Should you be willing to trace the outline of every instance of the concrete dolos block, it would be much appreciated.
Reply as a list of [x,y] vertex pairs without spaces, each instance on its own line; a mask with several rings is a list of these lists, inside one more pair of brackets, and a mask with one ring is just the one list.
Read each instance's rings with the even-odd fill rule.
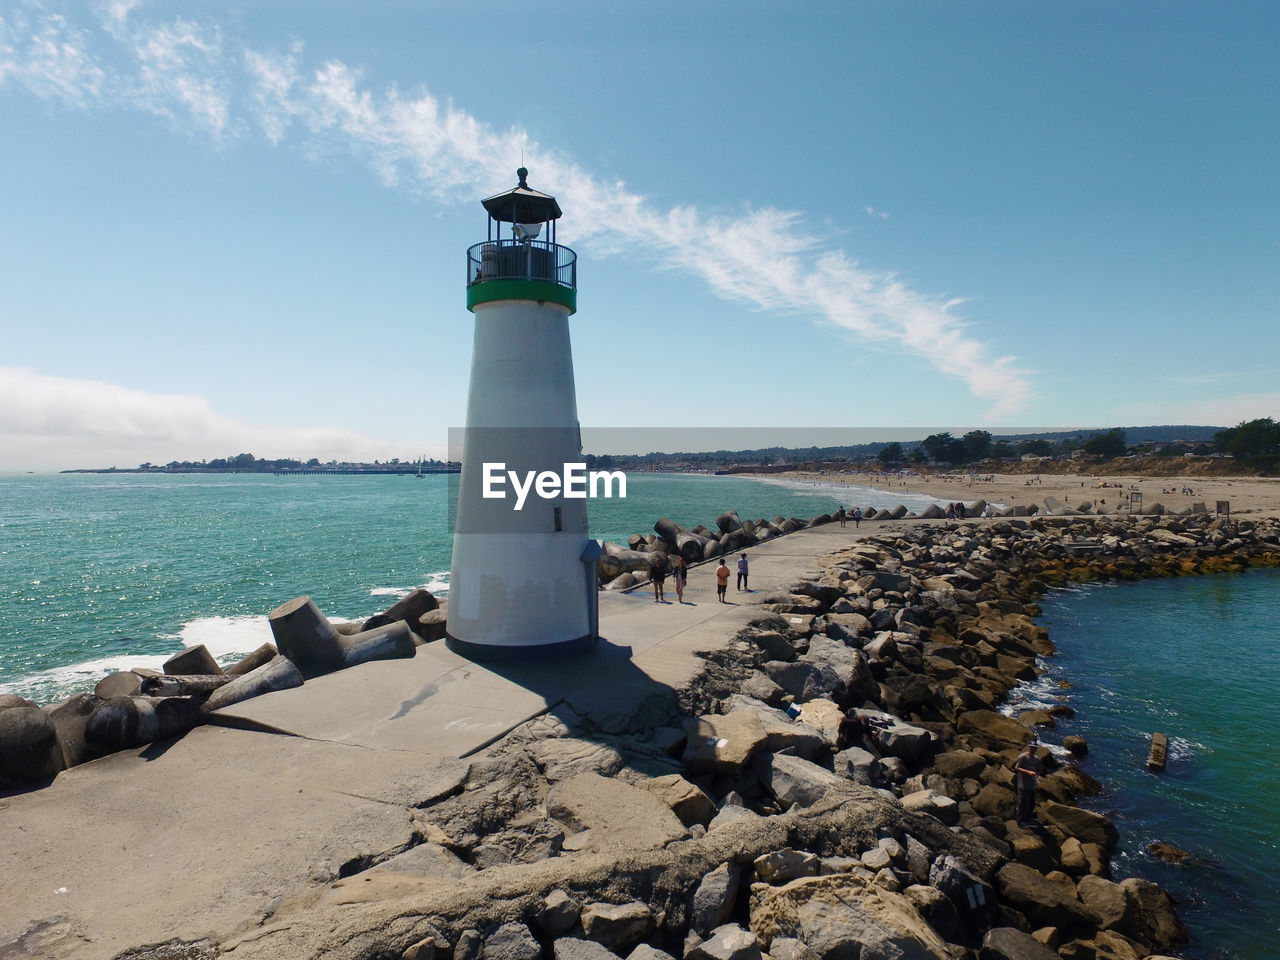
[[304,677],[313,676],[376,659],[408,658],[414,656],[415,648],[412,631],[406,621],[400,620],[347,636],[340,633],[318,609],[309,596],[303,596],[282,604],[269,614],[269,622],[280,653],[295,663]]

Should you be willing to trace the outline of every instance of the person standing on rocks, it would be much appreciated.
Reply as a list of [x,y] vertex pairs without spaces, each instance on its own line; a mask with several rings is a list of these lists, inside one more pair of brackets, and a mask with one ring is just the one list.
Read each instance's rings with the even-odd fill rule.
[[717,595],[718,601],[722,603],[726,603],[727,584],[731,572],[722,557],[720,564],[715,571]]
[[677,556],[673,571],[673,577],[679,604],[683,604],[683,592],[687,582],[687,578],[688,570],[686,562],[683,556]]
[[1041,771],[1041,764],[1035,753],[1036,741],[1031,739],[1014,764],[1017,790],[1017,821],[1020,826],[1027,826],[1035,823],[1035,794],[1037,779]]
[[747,590],[749,593],[748,582],[748,561],[746,553],[742,553],[737,563],[737,591]]

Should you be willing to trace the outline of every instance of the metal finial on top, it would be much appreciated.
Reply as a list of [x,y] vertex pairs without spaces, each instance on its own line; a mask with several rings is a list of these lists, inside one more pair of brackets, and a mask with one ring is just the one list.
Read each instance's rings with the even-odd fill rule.
[[528,170],[522,166],[517,169],[518,184],[518,188],[528,189],[527,180]]

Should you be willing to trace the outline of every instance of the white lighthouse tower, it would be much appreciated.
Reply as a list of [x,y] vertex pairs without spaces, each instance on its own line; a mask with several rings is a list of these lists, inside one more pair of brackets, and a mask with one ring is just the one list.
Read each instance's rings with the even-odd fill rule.
[[[556,222],[563,212],[554,198],[527,187],[527,169],[519,168],[516,188],[481,201],[488,214],[488,240],[469,247],[467,261],[467,305],[476,322],[453,547],[447,637],[450,648],[473,659],[544,659],[587,651],[594,638],[598,547],[588,536],[586,501],[548,483],[535,490],[527,481],[541,474],[564,475],[567,465],[580,462],[581,450],[568,319],[576,310],[576,253],[556,243]],[[522,504],[516,493],[517,480],[527,490]]]

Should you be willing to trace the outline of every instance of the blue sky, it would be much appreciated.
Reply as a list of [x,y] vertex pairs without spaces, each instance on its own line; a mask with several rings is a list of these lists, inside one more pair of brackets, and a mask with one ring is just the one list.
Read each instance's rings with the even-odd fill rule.
[[905,435],[944,429],[1231,423],[1279,413],[1280,39],[1272,3],[586,3],[95,2],[63,4],[6,0],[0,21],[0,469],[53,469],[233,455],[403,459],[443,451],[447,428],[463,424],[472,326],[465,304],[464,249],[486,236],[480,198],[511,186],[522,158],[534,187],[556,195],[565,211],[558,238],[579,252],[579,312],[571,322],[583,426],[902,427]]

